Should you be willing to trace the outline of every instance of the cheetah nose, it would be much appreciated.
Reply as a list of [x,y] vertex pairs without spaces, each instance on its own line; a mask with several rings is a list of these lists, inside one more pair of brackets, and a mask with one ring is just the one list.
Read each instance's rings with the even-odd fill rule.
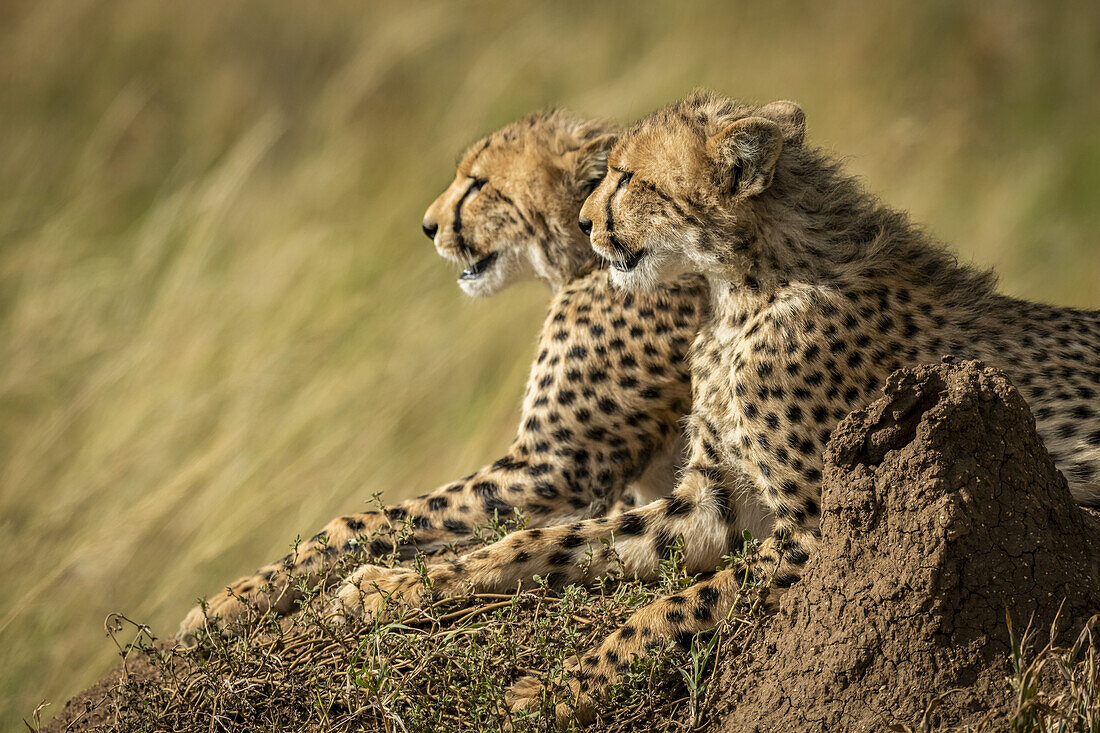
[[591,234],[592,226],[592,221],[586,217],[581,216],[578,221],[579,228],[586,236]]
[[436,223],[425,220],[422,224],[423,231],[429,239],[434,239],[435,235],[438,230],[438,226]]

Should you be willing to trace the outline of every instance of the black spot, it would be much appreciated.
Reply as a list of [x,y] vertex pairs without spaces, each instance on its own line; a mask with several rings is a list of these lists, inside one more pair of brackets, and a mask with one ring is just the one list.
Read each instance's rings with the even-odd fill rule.
[[386,514],[387,518],[393,521],[403,521],[406,517],[408,513],[406,509],[402,507],[394,507],[386,510]]
[[634,512],[630,512],[622,515],[619,521],[618,532],[624,535],[641,535],[645,533],[646,529],[646,521],[643,515]]
[[443,496],[436,496],[429,499],[428,504],[429,511],[440,511],[446,509],[449,505],[449,500]]
[[710,606],[715,606],[720,598],[720,593],[715,587],[707,585],[701,588],[699,591],[697,596],[700,603]]
[[583,537],[575,533],[570,533],[561,539],[560,543],[562,547],[569,548],[574,548],[584,543]]
[[683,612],[674,609],[667,613],[666,618],[670,624],[677,625],[683,623],[685,619]]
[[654,540],[654,549],[658,557],[665,560],[671,559],[673,554],[673,546],[675,543],[675,537],[666,529],[662,529],[656,536]]
[[1087,420],[1092,418],[1094,414],[1092,409],[1084,405],[1077,405],[1069,412],[1073,417],[1080,420]]
[[785,561],[794,565],[801,565],[806,563],[809,558],[808,554],[800,547],[796,546],[792,546],[785,551],[784,556]]
[[469,527],[464,523],[460,521],[452,519],[445,519],[443,522],[444,529],[455,534],[465,534],[469,533]]
[[689,651],[694,640],[694,635],[689,631],[680,631],[674,635],[674,639],[677,646],[684,651]]
[[372,541],[369,546],[369,553],[373,556],[379,556],[387,554],[393,551],[393,543],[385,539],[377,538]]
[[778,588],[789,588],[799,580],[799,576],[791,574],[784,574],[776,577],[773,581],[773,585]]
[[555,552],[548,557],[547,561],[550,565],[557,566],[565,565],[571,562],[572,557],[571,553],[562,551],[563,552]]
[[665,515],[669,517],[686,515],[690,513],[693,508],[693,504],[687,499],[679,495],[675,495],[666,499]]
[[534,484],[534,492],[538,495],[548,499],[553,499],[558,497],[559,493],[557,489],[549,482],[541,481]]

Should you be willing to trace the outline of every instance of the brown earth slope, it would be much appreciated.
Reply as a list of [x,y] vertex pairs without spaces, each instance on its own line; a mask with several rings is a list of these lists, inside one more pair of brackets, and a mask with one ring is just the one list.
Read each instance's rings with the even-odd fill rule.
[[1007,704],[1010,642],[1006,611],[1019,635],[1029,621],[1046,631],[1062,605],[1059,627],[1064,638],[1100,609],[1100,524],[1074,504],[1066,484],[1039,439],[1028,406],[1002,373],[976,362],[946,362],[894,373],[880,399],[842,421],[833,435],[827,455],[822,502],[822,545],[802,580],[782,599],[778,615],[769,622],[762,644],[727,662],[723,677],[725,713],[719,728],[725,731],[883,730],[890,721],[914,722],[934,696],[957,687],[966,690],[948,695],[938,713],[942,723],[974,722]]

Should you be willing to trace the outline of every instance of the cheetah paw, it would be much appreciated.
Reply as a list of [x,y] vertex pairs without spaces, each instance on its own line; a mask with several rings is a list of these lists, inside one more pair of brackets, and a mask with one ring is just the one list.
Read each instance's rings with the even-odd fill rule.
[[235,620],[245,614],[247,607],[241,598],[228,589],[223,589],[203,605],[198,605],[191,609],[181,623],[176,635],[177,642],[183,648],[192,648],[197,645],[199,633],[210,628],[209,622],[216,620],[223,623]]
[[415,572],[401,568],[388,568],[370,565],[363,565],[347,577],[335,590],[327,609],[326,617],[332,623],[343,624],[353,619],[376,620],[387,616],[387,605],[402,607],[415,607],[419,605],[422,586],[420,578]]
[[[556,725],[561,729],[569,728],[570,724],[589,725],[595,720],[595,709],[594,702],[581,680],[578,664],[574,656],[565,662],[566,679],[557,685],[558,689],[553,692],[566,698],[554,706],[554,716]],[[526,675],[515,682],[506,694],[506,704],[513,714],[533,713],[539,709],[544,698],[549,693],[543,681],[533,675]]]

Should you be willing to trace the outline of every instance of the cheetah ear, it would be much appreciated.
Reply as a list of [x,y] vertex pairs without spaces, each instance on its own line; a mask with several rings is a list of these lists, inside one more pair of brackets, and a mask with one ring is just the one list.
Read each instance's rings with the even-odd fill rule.
[[707,149],[718,168],[721,184],[726,191],[754,196],[765,190],[771,183],[776,163],[783,145],[783,134],[779,125],[771,120],[753,116],[735,121],[722,131],[708,140]]
[[792,101],[783,100],[770,103],[760,108],[758,114],[763,117],[777,122],[782,129],[784,136],[784,145],[799,146],[803,143],[805,135],[806,118],[802,109],[797,103]]
[[573,178],[577,185],[586,195],[596,187],[606,174],[608,155],[618,136],[612,132],[595,137],[570,154],[572,157],[571,166]]

